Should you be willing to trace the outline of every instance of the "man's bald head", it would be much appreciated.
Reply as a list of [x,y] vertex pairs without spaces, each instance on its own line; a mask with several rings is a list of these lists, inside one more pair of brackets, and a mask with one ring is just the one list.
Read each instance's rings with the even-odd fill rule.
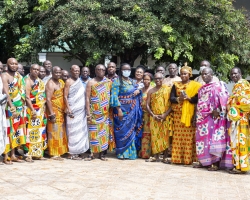
[[71,73],[71,78],[76,80],[77,79],[79,78],[80,71],[80,67],[77,65],[72,65],[70,69]]
[[203,60],[202,62],[201,60],[200,67],[203,66],[211,68],[211,65],[209,61],[205,60]]
[[12,73],[16,72],[18,69],[18,63],[16,59],[14,58],[9,58],[7,61],[7,63],[8,71]]
[[52,73],[54,70],[60,69],[60,70],[62,69],[58,66],[54,66],[52,69]]
[[18,71],[23,77],[24,75],[24,69],[22,64],[20,63],[18,63]]
[[65,82],[69,77],[69,72],[66,70],[62,70],[61,77],[61,79]]

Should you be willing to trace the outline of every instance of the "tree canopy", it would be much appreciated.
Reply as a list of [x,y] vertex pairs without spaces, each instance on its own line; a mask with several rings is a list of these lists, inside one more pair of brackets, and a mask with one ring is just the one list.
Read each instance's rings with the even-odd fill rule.
[[35,0],[4,0],[0,5],[1,12],[0,19],[0,28],[1,60],[11,56],[17,57],[21,61],[33,62],[38,52],[42,50],[51,50],[55,47],[59,47],[70,55],[66,59],[79,59],[83,65],[92,65],[103,60],[104,56],[108,54],[119,56],[122,62],[127,62],[133,65],[136,58],[142,57],[141,64],[146,64],[150,56],[158,62],[188,62],[190,66],[197,66],[200,61],[205,59],[211,61],[215,72],[226,81],[229,70],[236,65],[246,73],[250,72],[247,67],[250,63],[250,42],[249,23],[242,11],[234,8],[231,0],[133,0]]

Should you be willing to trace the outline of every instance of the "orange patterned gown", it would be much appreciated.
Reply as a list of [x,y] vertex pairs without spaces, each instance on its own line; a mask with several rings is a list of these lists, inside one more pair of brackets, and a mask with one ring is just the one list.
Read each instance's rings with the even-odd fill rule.
[[[172,162],[175,163],[184,164],[188,165],[197,160],[196,156],[195,143],[195,128],[191,124],[191,119],[194,114],[195,106],[197,102],[197,97],[198,91],[202,84],[192,81],[189,82],[185,84],[181,82],[175,82],[172,88],[171,94],[171,98],[172,108],[174,112],[173,142],[172,151]],[[191,97],[191,103],[186,100],[181,103],[176,102],[176,98],[179,97],[182,90],[185,91],[188,96]]]
[[[169,118],[169,114],[164,121],[156,121],[151,115],[150,118],[150,123],[151,141],[152,153],[155,154],[162,152],[168,148],[169,146],[169,135],[170,129]],[[150,104],[152,112],[156,115],[160,115],[164,113],[169,109],[171,104],[169,100],[170,96],[170,87],[166,85],[164,85],[156,92],[151,94],[151,100]]]
[[48,120],[47,126],[48,142],[48,148],[50,156],[59,156],[64,154],[68,152],[67,136],[66,134],[65,119],[64,115],[65,105],[63,95],[64,86],[64,82],[61,80],[59,80],[60,85],[60,89],[55,91],[52,98],[51,99],[53,110],[56,116],[56,122],[54,123]]

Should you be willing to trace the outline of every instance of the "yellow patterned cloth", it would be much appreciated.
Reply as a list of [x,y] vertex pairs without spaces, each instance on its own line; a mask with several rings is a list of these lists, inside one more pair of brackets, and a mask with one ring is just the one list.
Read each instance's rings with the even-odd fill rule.
[[250,171],[249,160],[249,147],[250,143],[249,138],[250,140],[249,127],[250,102],[250,85],[248,81],[241,79],[234,85],[232,93],[228,100],[228,118],[231,120],[230,124],[229,133],[231,141],[231,148],[233,156],[233,162],[236,169],[243,171]]
[[47,148],[47,143],[46,128],[47,120],[45,112],[46,95],[45,94],[45,86],[43,82],[40,78],[37,78],[34,83],[31,87],[30,98],[32,105],[35,111],[37,116],[35,120],[34,120],[30,117],[32,116],[31,109],[27,107],[27,129],[26,146],[28,150],[28,154],[29,156],[38,157],[42,157],[45,149]]
[[[188,105],[191,103],[184,103],[188,100],[186,100],[182,103],[172,103],[172,108],[174,112],[174,129],[172,149],[172,161],[173,163],[177,163],[189,165],[193,162],[197,161],[196,153],[195,140],[195,127],[190,126],[191,122],[192,115],[194,114],[194,109],[195,109],[194,105]],[[185,84],[181,82],[175,82],[174,85],[176,89],[176,93],[177,97],[179,97],[181,93],[181,91],[185,91],[188,96],[191,97],[195,96],[198,92],[198,90],[201,85],[202,84],[191,81]],[[180,119],[183,119],[183,115],[187,117],[183,123]],[[192,91],[192,86],[194,86],[194,91]],[[186,107],[184,107],[184,105],[188,106]],[[188,111],[187,107],[190,109]]]
[[[91,121],[88,125],[89,131],[90,144],[90,148],[92,153],[99,153],[105,150],[107,150],[109,143],[109,139],[115,139],[110,137],[109,125],[110,123],[109,114],[109,110],[110,92],[112,83],[108,78],[104,77],[102,81],[92,85],[91,89],[90,102],[91,107],[90,111],[92,116]],[[113,147],[115,145],[112,145],[112,149]]]
[[54,123],[48,120],[47,127],[48,141],[48,145],[49,155],[52,156],[59,156],[64,154],[68,152],[68,147],[66,131],[65,122],[65,114],[64,109],[65,111],[64,92],[64,87],[65,83],[60,79],[59,81],[60,85],[60,89],[55,91],[54,92],[52,97],[51,100],[53,111],[55,113],[56,117],[56,122]]
[[[170,122],[170,118],[169,114],[165,120],[161,122],[156,120],[151,116],[150,117],[150,125],[151,139],[151,143],[152,153],[155,154],[162,152],[168,148],[169,146],[169,137],[170,127],[169,120]],[[152,112],[156,115],[160,115],[164,113],[169,109],[171,105],[169,99],[170,101],[170,87],[166,85],[162,85],[162,86],[158,91],[151,94],[151,99],[150,104]]]

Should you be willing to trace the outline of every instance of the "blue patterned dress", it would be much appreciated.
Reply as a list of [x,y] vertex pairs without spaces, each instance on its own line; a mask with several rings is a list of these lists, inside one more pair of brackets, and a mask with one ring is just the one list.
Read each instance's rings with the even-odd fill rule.
[[[137,158],[137,150],[140,150],[141,144],[143,118],[142,117],[142,109],[141,105],[142,99],[142,94],[136,95],[138,96],[133,96],[133,92],[136,90],[138,85],[135,84],[131,78],[129,81],[123,81],[123,85],[120,84],[119,78],[114,80],[112,85],[110,105],[114,108],[114,132],[116,144],[116,153],[118,158],[135,159]],[[120,107],[123,113],[123,118],[121,122],[118,117],[118,110],[114,107]]]

